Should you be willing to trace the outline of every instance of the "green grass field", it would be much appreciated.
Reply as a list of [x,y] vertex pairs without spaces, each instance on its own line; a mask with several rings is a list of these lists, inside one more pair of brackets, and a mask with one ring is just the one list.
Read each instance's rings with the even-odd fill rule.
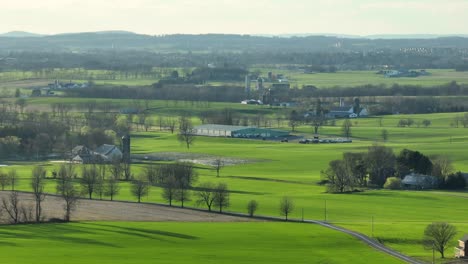
[[267,72],[272,72],[275,74],[284,74],[289,80],[292,86],[296,85],[300,87],[303,85],[313,85],[320,88],[329,88],[337,86],[343,86],[347,87],[352,86],[359,86],[369,84],[377,85],[382,84],[389,86],[394,84],[405,85],[430,86],[434,86],[448,83],[452,81],[456,81],[459,83],[468,83],[468,74],[461,72],[457,72],[452,69],[428,69],[427,71],[432,74],[428,76],[422,76],[414,78],[407,77],[399,78],[387,78],[382,75],[376,74],[376,71],[342,71],[334,73],[323,73],[305,74],[301,72],[288,70],[269,68],[265,68],[259,67],[250,70],[257,70],[261,72],[262,76],[267,76]]
[[[380,133],[383,128],[389,130],[389,139],[385,144],[394,148],[395,153],[405,148],[421,151],[426,155],[443,154],[453,159],[456,170],[468,171],[468,129],[451,127],[450,123],[457,114],[432,114],[428,115],[405,115],[383,117],[381,128],[377,118],[353,120],[352,130],[354,142],[350,144],[320,144],[304,145],[292,142],[284,143],[267,141],[198,137],[192,148],[188,150],[177,141],[175,135],[160,132],[134,133],[132,141],[132,153],[143,154],[159,152],[187,152],[248,159],[254,162],[222,168],[221,177],[217,178],[214,170],[207,167],[198,168],[199,182],[226,182],[231,190],[231,202],[230,211],[245,212],[248,201],[255,199],[259,204],[258,214],[265,215],[279,216],[279,202],[282,196],[289,196],[294,200],[295,210],[290,217],[300,219],[303,211],[306,219],[326,220],[371,236],[372,218],[374,219],[374,236],[385,244],[412,256],[427,260],[431,258],[432,253],[423,249],[421,242],[423,231],[426,225],[434,221],[446,221],[454,224],[458,227],[461,237],[468,229],[468,214],[465,210],[468,192],[426,191],[403,191],[369,190],[361,193],[347,194],[326,194],[325,187],[317,184],[320,180],[320,171],[326,169],[328,162],[341,156],[343,152],[365,151],[368,146],[380,141]],[[22,177],[19,189],[29,190],[29,176],[33,163],[13,163],[11,168],[16,168]],[[400,118],[412,118],[416,120],[430,119],[433,124],[429,127],[420,127],[400,128],[395,126]],[[321,127],[321,133],[327,136],[334,137],[340,135],[340,121],[334,126]],[[164,203],[160,188],[154,187],[144,201]],[[136,201],[130,194],[128,183],[123,183],[121,193],[116,199]],[[137,176],[142,170],[143,164],[135,164],[132,171]],[[48,181],[47,191],[55,192],[53,179]],[[304,126],[298,130],[310,136],[311,128]],[[55,167],[47,163],[46,168],[50,173]],[[192,201],[189,206],[196,206]]]
[[269,223],[156,223],[83,222],[85,223],[6,226],[0,226],[0,254],[4,263],[28,264],[32,262],[36,264],[73,263],[105,264],[110,263],[120,264],[159,263],[317,263],[402,263],[392,257],[375,251],[356,239],[340,233],[313,225],[305,224]]
[[[313,85],[320,88],[328,88],[338,86],[357,86],[369,84],[377,85],[382,84],[389,86],[394,84],[405,85],[432,86],[446,84],[452,81],[456,81],[459,83],[468,83],[468,75],[463,72],[457,72],[452,69],[426,69],[431,74],[428,76],[422,76],[415,78],[386,78],[382,75],[376,74],[376,71],[341,71],[334,73],[323,73],[305,74],[299,71],[273,68],[268,66],[256,66],[249,69],[252,72],[260,72],[262,76],[267,76],[268,72],[272,72],[275,74],[284,74],[289,80],[292,86]],[[4,88],[14,88],[18,86],[18,81],[26,81],[21,87],[28,87],[40,85],[44,85],[57,79],[67,82],[71,80],[78,82],[86,82],[91,79],[97,84],[140,86],[150,85],[157,82],[161,78],[169,75],[175,68],[153,68],[154,76],[150,77],[146,76],[135,76],[131,74],[126,77],[124,73],[101,70],[69,69],[55,69],[49,72],[40,73],[32,72],[0,72],[0,87]],[[244,81],[213,81],[207,83],[216,86],[229,85],[244,86]],[[179,74],[192,69],[184,69],[178,68]]]

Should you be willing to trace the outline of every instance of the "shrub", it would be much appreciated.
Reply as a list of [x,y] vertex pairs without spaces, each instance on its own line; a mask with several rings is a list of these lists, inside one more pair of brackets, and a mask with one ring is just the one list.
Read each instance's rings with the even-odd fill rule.
[[396,177],[388,177],[384,185],[384,188],[387,189],[396,190],[401,189],[401,179]]
[[446,189],[464,189],[466,186],[466,182],[464,177],[461,172],[456,172],[458,173],[451,174],[446,177],[444,181],[443,188]]

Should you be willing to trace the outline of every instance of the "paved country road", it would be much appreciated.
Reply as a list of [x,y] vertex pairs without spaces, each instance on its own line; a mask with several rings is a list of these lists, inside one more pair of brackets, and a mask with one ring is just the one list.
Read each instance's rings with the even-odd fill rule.
[[412,258],[401,253],[386,247],[380,243],[362,234],[344,228],[338,227],[321,221],[307,220],[303,222],[316,224],[353,236],[364,242],[374,248],[380,251],[395,257],[408,263],[417,264],[421,264],[426,263]]

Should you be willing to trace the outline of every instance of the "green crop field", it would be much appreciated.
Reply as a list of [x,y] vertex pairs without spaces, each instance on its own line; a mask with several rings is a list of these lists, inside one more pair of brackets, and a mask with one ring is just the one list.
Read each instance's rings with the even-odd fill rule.
[[[325,220],[372,236],[372,218],[374,223],[374,236],[385,244],[412,256],[429,260],[432,253],[423,249],[421,242],[423,231],[426,225],[434,221],[445,221],[455,224],[458,228],[460,237],[468,228],[468,213],[464,210],[468,196],[468,192],[426,191],[404,191],[370,190],[361,193],[345,194],[325,194],[325,187],[318,184],[320,180],[320,171],[326,169],[328,162],[341,156],[343,152],[356,152],[363,151],[376,142],[383,144],[380,139],[381,130],[386,129],[390,132],[386,145],[394,148],[395,152],[407,148],[420,151],[428,155],[446,155],[452,159],[457,170],[468,171],[468,129],[450,127],[454,117],[461,114],[446,114],[385,116],[380,127],[378,118],[357,119],[353,121],[352,131],[354,142],[350,144],[317,144],[305,145],[294,142],[284,143],[267,141],[201,137],[197,138],[192,148],[188,150],[176,140],[176,136],[169,133],[158,132],[134,133],[132,141],[132,153],[137,154],[145,154],[165,152],[187,153],[245,159],[251,162],[226,167],[221,170],[221,177],[217,178],[214,170],[207,166],[202,166],[198,169],[199,177],[198,184],[204,182],[226,182],[231,192],[231,202],[230,211],[245,212],[248,201],[255,199],[259,204],[258,214],[265,215],[279,216],[279,202],[282,196],[289,196],[294,200],[295,209],[290,217]],[[4,169],[16,168],[22,177],[18,189],[29,190],[29,183],[28,179],[33,163],[11,163],[9,168]],[[396,127],[398,120],[404,118],[411,118],[417,120],[430,119],[433,123],[430,127]],[[149,195],[142,200],[146,202],[166,203],[161,197],[162,188],[152,187]],[[320,131],[323,136],[340,137],[340,121],[335,126],[324,126]],[[136,201],[130,194],[128,183],[123,183],[121,192],[116,199]],[[133,172],[136,176],[143,171],[144,164],[134,164]],[[312,130],[309,126],[299,127],[299,131],[307,137]],[[54,180],[50,179],[47,190],[54,193]],[[46,168],[49,172],[56,169],[56,165],[45,163]],[[189,206],[196,206],[193,201]]]
[[5,226],[0,226],[0,253],[3,263],[30,264],[32,260],[36,264],[75,263],[103,264],[112,263],[118,264],[161,263],[307,263],[402,263],[392,257],[375,251],[356,239],[346,235],[310,224],[266,223],[163,223],[86,222],[82,223]]
[[[450,69],[427,69],[430,75],[413,78],[409,77],[399,78],[387,78],[382,75],[376,74],[376,71],[341,71],[334,73],[323,73],[305,74],[298,70],[290,70],[265,66],[258,66],[248,69],[252,72],[260,72],[262,76],[266,77],[269,71],[275,74],[283,74],[290,82],[292,86],[313,85],[320,88],[328,88],[338,86],[357,86],[369,84],[378,85],[382,84],[388,86],[395,84],[403,85],[432,86],[444,84],[454,81],[461,83],[468,83],[468,74]],[[154,68],[150,76],[140,75],[136,76],[114,71],[75,69],[56,69],[44,72],[0,72],[0,87],[3,89],[21,87],[43,86],[52,81],[57,79],[67,82],[71,80],[77,82],[85,82],[92,80],[97,84],[139,86],[143,86],[150,85],[169,75],[171,71],[178,70],[180,75],[194,69],[172,68]],[[207,83],[216,86],[232,85],[239,86],[244,86],[244,81],[212,81]]]
[[430,75],[413,78],[409,77],[397,78],[387,78],[382,75],[375,73],[378,71],[341,71],[334,73],[322,73],[306,74],[299,71],[286,70],[282,69],[268,68],[259,67],[257,68],[252,68],[251,71],[257,71],[261,72],[262,76],[267,76],[267,72],[272,72],[275,74],[283,74],[290,82],[292,86],[296,85],[300,87],[303,85],[313,85],[320,88],[326,88],[338,86],[343,86],[347,87],[364,85],[369,84],[378,85],[382,84],[388,86],[395,84],[404,85],[431,86],[446,84],[452,81],[456,81],[459,83],[468,83],[468,74],[450,69],[427,69]]

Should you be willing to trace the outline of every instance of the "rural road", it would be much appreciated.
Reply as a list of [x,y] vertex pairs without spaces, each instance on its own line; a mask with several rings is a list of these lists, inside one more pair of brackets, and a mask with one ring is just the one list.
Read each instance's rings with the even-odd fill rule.
[[417,264],[422,264],[426,263],[409,257],[401,253],[386,247],[380,243],[362,234],[343,228],[339,227],[320,221],[308,220],[304,220],[304,222],[309,223],[317,224],[322,226],[328,228],[353,236],[364,242],[370,246],[380,251],[397,258],[404,261],[408,263]]
[[[289,222],[304,223],[315,224],[331,229],[350,235],[362,241],[377,250],[392,256],[401,260],[407,263],[416,264],[426,264],[428,263],[418,260],[414,259],[399,252],[389,248],[369,237],[360,233],[356,232],[340,227],[333,225],[323,221],[313,220],[307,220],[291,219],[287,221]],[[283,218],[268,216],[255,216],[254,218],[265,220],[284,221]],[[247,214],[228,212],[230,213],[224,213],[230,215],[243,217],[247,217]]]

